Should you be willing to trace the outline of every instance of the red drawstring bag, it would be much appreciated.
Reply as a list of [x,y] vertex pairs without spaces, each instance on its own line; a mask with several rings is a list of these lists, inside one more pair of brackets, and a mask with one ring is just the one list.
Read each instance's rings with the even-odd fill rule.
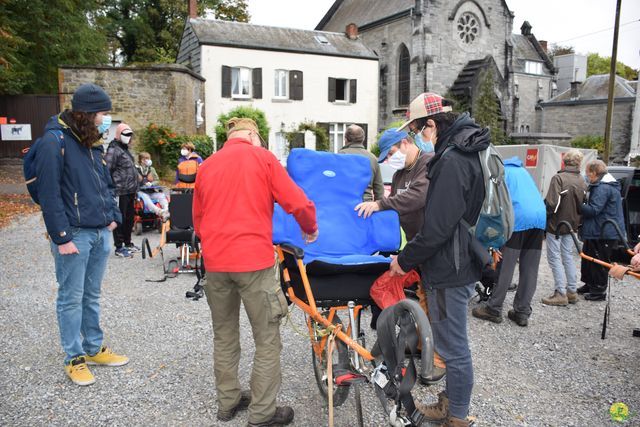
[[382,309],[386,308],[397,303],[400,300],[405,299],[405,295],[403,289],[412,285],[420,280],[420,277],[416,270],[411,270],[410,272],[402,276],[391,276],[388,270],[375,281],[370,290],[370,295],[377,305]]

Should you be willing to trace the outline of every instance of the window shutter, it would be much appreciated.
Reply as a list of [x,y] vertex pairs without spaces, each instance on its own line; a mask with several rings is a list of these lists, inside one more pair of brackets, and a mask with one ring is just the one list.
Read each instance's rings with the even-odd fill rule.
[[231,67],[227,66],[222,66],[221,93],[222,98],[231,98]]
[[352,103],[356,103],[357,101],[357,80],[354,79],[349,81],[350,86],[349,89],[349,102]]
[[254,68],[252,71],[252,98],[257,99],[262,99],[262,68]]
[[357,123],[357,125],[361,127],[364,131],[364,136],[365,138],[363,144],[365,148],[368,148],[368,125],[365,123]]
[[336,79],[334,78],[329,78],[328,81],[328,101],[331,102],[335,102],[336,98]]
[[291,100],[303,100],[303,72],[301,71],[293,70],[289,72],[289,92]]

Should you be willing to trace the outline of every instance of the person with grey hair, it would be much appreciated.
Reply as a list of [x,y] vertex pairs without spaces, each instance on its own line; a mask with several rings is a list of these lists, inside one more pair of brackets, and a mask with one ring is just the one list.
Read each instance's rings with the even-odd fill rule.
[[339,153],[346,154],[356,154],[364,156],[368,158],[370,162],[372,172],[370,181],[363,195],[363,201],[367,202],[370,201],[383,199],[384,195],[384,186],[380,169],[377,157],[365,148],[364,144],[365,140],[365,133],[362,127],[353,124],[347,127],[345,134],[345,144]]
[[[610,224],[605,224],[605,221],[613,220],[621,230],[625,229],[620,188],[620,183],[608,172],[606,164],[600,160],[587,163],[586,170],[587,177],[590,183],[588,191],[587,200],[582,206],[583,224],[581,230],[581,236],[584,242],[583,251],[586,255],[608,262],[610,261],[619,238],[616,229]],[[582,259],[581,270],[581,280],[586,284],[576,291],[584,295],[585,300],[596,301],[605,300],[608,281],[608,270],[598,264]]]
[[565,226],[558,230],[558,224],[563,221],[568,222],[573,230],[577,230],[581,220],[581,206],[585,198],[587,185],[580,173],[580,168],[584,155],[577,149],[572,149],[566,153],[563,159],[565,167],[552,177],[545,201],[547,213],[546,242],[548,262],[554,278],[555,287],[552,296],[542,298],[542,303],[551,306],[565,306],[570,303],[574,304],[578,301],[577,294],[577,274],[575,262],[575,248],[569,231]]

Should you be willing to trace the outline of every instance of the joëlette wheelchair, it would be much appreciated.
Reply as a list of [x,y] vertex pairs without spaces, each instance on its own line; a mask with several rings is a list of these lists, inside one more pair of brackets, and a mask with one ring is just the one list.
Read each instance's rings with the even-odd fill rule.
[[[406,299],[383,311],[377,321],[378,338],[371,351],[365,349],[365,335],[361,328],[361,316],[363,309],[372,304],[369,291],[373,283],[389,266],[391,259],[382,254],[399,250],[400,230],[398,215],[395,211],[378,212],[366,219],[358,217],[354,207],[360,202],[371,175],[370,162],[364,156],[326,153],[294,148],[290,153],[287,164],[289,174],[316,205],[319,235],[316,242],[304,245],[298,224],[277,205],[274,213],[273,238],[279,260],[281,283],[289,301],[304,310],[312,349],[311,355],[316,380],[322,397],[328,398],[330,383],[334,406],[339,406],[347,399],[350,388],[354,388],[358,419],[362,426],[362,411],[360,401],[360,384],[372,383],[392,426],[420,425],[423,417],[416,409],[410,393],[417,379],[413,358],[405,356],[405,349],[417,354],[418,340],[421,344],[422,363],[418,376],[429,377],[433,368],[433,345],[431,329],[425,314],[416,302]],[[329,359],[328,345],[335,338],[336,350]],[[335,375],[329,380],[329,367]],[[342,319],[337,313],[347,311]]]
[[[136,196],[134,203],[134,221],[133,232],[137,235],[141,235],[143,231],[154,228],[160,233],[162,233],[163,225],[163,218],[159,215],[150,210],[147,209],[142,198]],[[151,194],[162,191],[162,187],[158,186],[144,186],[139,189],[139,191]],[[161,207],[159,202],[153,202],[159,208]]]
[[[163,281],[170,277],[175,277],[179,274],[186,273],[195,273],[198,279],[193,292],[187,292],[187,296],[196,300],[203,296],[203,292],[200,281],[204,269],[201,258],[199,240],[194,231],[192,215],[193,195],[193,189],[172,189],[169,206],[170,219],[163,223],[162,232],[158,246],[152,251],[148,239],[144,238],[142,242],[142,258],[145,259],[148,255],[151,259],[160,254],[163,263],[164,279],[150,281]],[[165,267],[163,247],[168,244],[175,244],[180,252],[179,258],[169,260]]]

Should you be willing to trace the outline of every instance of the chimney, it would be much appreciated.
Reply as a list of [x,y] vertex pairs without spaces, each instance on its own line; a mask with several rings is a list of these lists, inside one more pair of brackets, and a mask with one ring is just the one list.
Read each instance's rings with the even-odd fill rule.
[[578,100],[579,96],[578,90],[581,83],[577,81],[573,81],[569,84],[571,84],[571,88],[570,97],[571,100]]
[[527,36],[531,35],[531,31],[532,27],[528,21],[524,21],[520,29],[521,29],[521,34],[525,36]]
[[539,43],[545,53],[549,52],[548,51],[547,48],[548,48],[548,44],[546,40],[539,40]]
[[354,23],[349,23],[346,27],[345,32],[346,36],[351,40],[356,40],[358,37],[358,28],[356,24]]
[[188,14],[189,18],[197,18],[198,14],[197,9],[197,0],[188,0]]

